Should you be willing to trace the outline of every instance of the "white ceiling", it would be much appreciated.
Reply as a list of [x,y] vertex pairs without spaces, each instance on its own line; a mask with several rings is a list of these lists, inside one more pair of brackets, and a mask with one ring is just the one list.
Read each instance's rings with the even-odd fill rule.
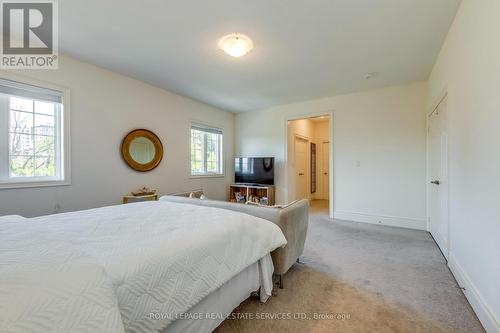
[[[239,112],[408,82],[427,78],[461,0],[132,0],[60,0],[60,44],[61,52],[136,78],[229,111]],[[243,58],[231,58],[217,48],[218,38],[232,32],[244,33],[254,40],[255,49]],[[377,74],[367,81],[364,77],[369,71]]]

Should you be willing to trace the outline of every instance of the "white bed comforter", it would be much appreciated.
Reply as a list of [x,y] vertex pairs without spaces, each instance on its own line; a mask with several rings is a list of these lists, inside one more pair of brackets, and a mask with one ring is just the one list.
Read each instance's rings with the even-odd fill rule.
[[[271,222],[238,212],[214,208],[158,201],[115,206],[29,219],[11,218],[0,218],[0,332],[9,332],[157,332],[240,272],[286,242],[281,230]],[[161,313],[161,319],[153,318],[152,313]]]

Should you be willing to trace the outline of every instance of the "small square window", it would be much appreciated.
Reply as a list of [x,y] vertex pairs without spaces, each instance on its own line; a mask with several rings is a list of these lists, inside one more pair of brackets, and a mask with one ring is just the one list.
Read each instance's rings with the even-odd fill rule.
[[191,176],[223,175],[222,141],[223,139],[223,134],[221,129],[196,124],[192,124],[191,129]]

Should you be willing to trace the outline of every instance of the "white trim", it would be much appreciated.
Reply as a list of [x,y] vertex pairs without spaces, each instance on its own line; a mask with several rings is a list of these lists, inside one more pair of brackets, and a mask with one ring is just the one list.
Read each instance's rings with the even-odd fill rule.
[[188,177],[191,179],[210,178],[225,178],[225,174],[192,174],[192,175]]
[[294,135],[295,137],[305,141],[312,142],[312,138],[302,135],[294,133]]
[[52,181],[32,181],[18,182],[4,183],[0,184],[0,190],[7,189],[25,188],[48,187],[63,186],[67,186],[71,185],[71,181],[63,180],[56,180]]
[[464,288],[463,292],[484,328],[489,333],[500,332],[500,319],[486,302],[477,289],[468,275],[458,262],[453,253],[450,253],[448,265],[450,269],[460,286]]
[[0,71],[0,78],[35,86],[41,87],[62,92],[63,96],[62,104],[63,108],[63,113],[61,117],[62,134],[63,133],[61,145],[62,153],[61,165],[63,177],[62,179],[55,180],[29,181],[31,180],[5,182],[0,184],[0,190],[6,189],[42,187],[63,186],[71,185],[71,137],[70,126],[71,122],[70,99],[70,88],[45,81],[26,76],[4,71]]
[[390,226],[397,227],[420,230],[426,230],[426,222],[425,218],[415,218],[395,216],[382,215],[374,214],[370,214],[359,212],[339,210],[334,210],[334,218],[342,220],[380,225]]
[[330,144],[329,165],[329,188],[330,192],[329,209],[329,217],[333,220],[334,214],[335,201],[336,201],[334,185],[335,176],[334,172],[335,154],[334,144],[335,145],[334,136],[334,109],[329,111],[322,112],[306,113],[292,116],[284,118],[284,168],[285,174],[284,185],[284,191],[285,203],[289,203],[288,184],[289,171],[288,168],[288,121],[312,118],[323,116],[329,116],[329,141],[334,143]]

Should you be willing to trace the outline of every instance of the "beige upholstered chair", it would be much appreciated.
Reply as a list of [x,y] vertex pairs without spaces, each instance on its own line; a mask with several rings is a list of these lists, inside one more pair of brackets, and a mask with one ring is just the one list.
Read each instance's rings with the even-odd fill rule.
[[283,276],[296,261],[303,252],[308,226],[308,209],[309,205],[308,200],[303,200],[297,201],[283,207],[269,207],[210,200],[202,200],[195,198],[189,198],[189,192],[178,195],[161,197],[159,201],[166,201],[214,207],[236,211],[244,213],[268,220],[278,225],[281,229],[287,241],[287,245],[283,248],[279,248],[271,253],[275,270],[274,273],[280,276],[280,287],[283,288]]

